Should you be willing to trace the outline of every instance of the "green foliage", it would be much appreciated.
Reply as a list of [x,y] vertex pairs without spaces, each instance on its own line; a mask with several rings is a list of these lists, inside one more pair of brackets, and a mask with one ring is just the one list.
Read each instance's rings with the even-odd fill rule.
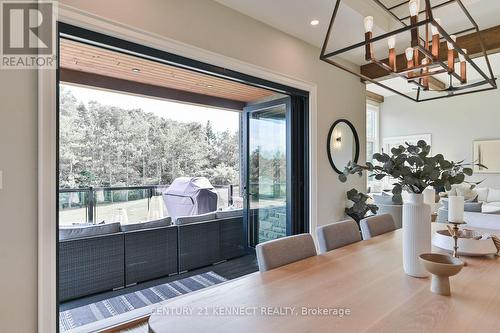
[[[394,202],[401,200],[401,194],[403,190],[413,193],[422,193],[425,188],[429,186],[436,187],[443,187],[447,190],[450,190],[452,185],[464,183],[465,177],[473,174],[472,164],[467,164],[463,161],[455,162],[446,160],[442,154],[438,154],[434,156],[429,156],[431,147],[425,141],[421,140],[415,145],[411,145],[407,143],[391,150],[391,155],[384,153],[377,153],[373,155],[373,159],[379,162],[375,165],[369,162],[364,165],[359,165],[353,162],[349,162],[343,173],[339,177],[340,181],[345,182],[348,175],[353,174],[361,175],[365,171],[371,172],[370,176],[378,180],[382,180],[386,177],[394,178],[393,197]],[[486,168],[484,165],[476,164],[482,167]]]
[[179,176],[207,176],[214,185],[239,184],[239,133],[230,131],[218,132],[214,131],[210,122],[203,124],[196,122],[185,123],[159,117],[140,109],[123,109],[91,102],[86,105],[80,104],[68,88],[62,87],[60,98],[60,182],[61,188],[68,188],[110,186],[122,186],[168,184]]
[[360,220],[364,218],[368,212],[370,212],[375,215],[379,208],[376,205],[367,203],[368,198],[370,197],[365,194],[360,192],[353,188],[347,192],[347,198],[354,203],[353,204],[352,207],[346,208],[345,213],[352,218],[359,224]]

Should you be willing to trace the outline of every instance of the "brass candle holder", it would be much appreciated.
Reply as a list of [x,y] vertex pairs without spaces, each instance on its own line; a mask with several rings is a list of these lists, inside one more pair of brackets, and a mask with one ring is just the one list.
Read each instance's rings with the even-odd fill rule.
[[[458,251],[458,246],[459,230],[459,226],[462,225],[466,224],[466,222],[462,221],[461,222],[457,221],[451,222],[453,221],[448,221],[448,223],[453,225],[453,229],[448,226],[449,231],[454,241],[454,244],[453,257],[458,258],[459,258]],[[464,264],[465,266],[465,261]]]

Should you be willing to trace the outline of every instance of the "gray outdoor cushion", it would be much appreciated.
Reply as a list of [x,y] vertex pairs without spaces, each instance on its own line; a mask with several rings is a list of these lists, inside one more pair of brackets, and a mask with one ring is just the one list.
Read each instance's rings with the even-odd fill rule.
[[198,215],[179,217],[178,217],[175,223],[176,225],[180,225],[198,222],[202,222],[216,219],[216,213],[214,212],[210,212],[212,213],[209,213]]
[[171,225],[171,220],[170,216],[165,218],[155,220],[142,222],[131,224],[125,224],[121,225],[121,231],[125,232],[130,231],[156,228],[163,227]]
[[243,215],[243,210],[241,209],[232,209],[234,210],[217,211],[216,214],[216,218],[219,219],[229,218],[238,217],[242,217]]
[[120,231],[120,223],[105,223],[107,224],[93,225],[83,225],[61,226],[59,229],[59,240],[63,240],[95,236],[116,233]]

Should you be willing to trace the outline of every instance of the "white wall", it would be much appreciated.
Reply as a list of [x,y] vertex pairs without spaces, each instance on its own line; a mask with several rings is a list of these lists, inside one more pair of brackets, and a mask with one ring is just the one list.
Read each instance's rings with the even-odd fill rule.
[[37,300],[37,114],[37,72],[30,70],[0,70],[0,168],[3,172],[3,189],[0,189],[0,303],[0,332],[36,332]]
[[[420,103],[416,103],[399,96],[385,98],[385,102],[381,104],[380,124],[381,128],[381,138],[417,134],[432,134],[432,148],[433,154],[441,153],[448,159],[458,161],[464,159],[470,162],[473,158],[473,139],[500,139],[500,90],[495,90]],[[476,174],[470,180],[477,180],[486,179],[482,186],[488,186],[500,189],[500,174]]]
[[364,180],[353,177],[349,184],[340,184],[329,165],[326,154],[326,140],[329,127],[337,118],[347,118],[353,122],[361,138],[362,148],[359,156],[365,156],[364,138],[365,134],[365,93],[364,86],[356,77],[336,69],[319,60],[319,49],[266,25],[212,1],[202,0],[151,0],[147,1],[99,0],[62,0],[63,3],[127,25],[151,32],[227,56],[263,67],[293,77],[316,83],[318,87],[318,127],[316,135],[318,142],[319,213],[318,217],[319,223],[328,223],[343,216],[345,190],[355,186],[363,188]]
[[[319,61],[319,49],[214,2],[206,0],[63,0],[62,2],[97,15],[243,61],[317,84],[318,88],[318,127],[315,133],[318,143],[318,173],[314,175],[318,181],[318,223],[323,224],[342,218],[345,201],[345,191],[353,187],[364,189],[365,179],[352,176],[348,184],[341,184],[329,165],[326,154],[326,142],[329,126],[338,118],[348,118],[355,126],[361,138],[361,158],[365,157],[365,89],[358,79]],[[37,174],[37,104],[37,75],[32,71],[0,71],[0,74],[0,168],[4,173],[4,189],[0,191],[0,219],[3,225],[0,235],[1,275],[0,321],[3,332],[36,332],[37,272]]]

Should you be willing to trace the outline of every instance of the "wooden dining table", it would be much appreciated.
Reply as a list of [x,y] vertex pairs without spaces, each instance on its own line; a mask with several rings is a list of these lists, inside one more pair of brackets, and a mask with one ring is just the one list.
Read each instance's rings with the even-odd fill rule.
[[[430,278],[413,278],[404,273],[402,263],[402,231],[398,230],[262,273],[258,272],[161,303],[148,320],[150,332],[161,333],[202,332],[206,333],[221,332],[405,332],[500,332],[500,259],[494,255],[482,257],[464,257],[467,264],[458,275],[450,278],[452,296],[441,296],[430,292]],[[445,226],[433,223],[434,230]],[[434,247],[432,252],[443,252]]]

